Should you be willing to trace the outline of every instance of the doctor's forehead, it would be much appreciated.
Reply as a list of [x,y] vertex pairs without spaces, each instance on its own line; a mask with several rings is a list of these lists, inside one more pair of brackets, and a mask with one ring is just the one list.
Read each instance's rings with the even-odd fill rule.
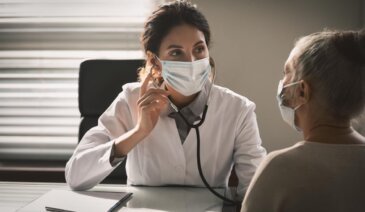
[[184,25],[177,26],[171,29],[171,30],[163,39],[161,43],[160,49],[166,49],[172,46],[190,47],[195,45],[198,43],[202,43],[206,44],[205,39],[203,32],[202,32],[195,27],[188,25],[184,24]]

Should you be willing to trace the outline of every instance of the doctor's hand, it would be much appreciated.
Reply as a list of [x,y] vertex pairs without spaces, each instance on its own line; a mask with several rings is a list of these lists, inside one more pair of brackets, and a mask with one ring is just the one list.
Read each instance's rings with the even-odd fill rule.
[[110,158],[111,163],[115,157],[121,157],[125,156],[144,138],[152,131],[156,124],[159,118],[159,116],[162,110],[166,109],[169,102],[168,98],[169,92],[162,89],[152,88],[148,89],[148,85],[153,76],[149,73],[143,81],[140,90],[139,100],[137,101],[138,109],[138,121],[136,126],[131,130],[121,135],[114,140],[114,151]]
[[156,88],[148,88],[149,83],[152,78],[152,74],[150,72],[143,81],[140,90],[140,94],[138,102],[137,100],[138,110],[138,117],[137,130],[145,136],[146,136],[152,131],[156,124],[159,118],[160,112],[167,108],[169,102],[168,98],[169,92],[162,89]]

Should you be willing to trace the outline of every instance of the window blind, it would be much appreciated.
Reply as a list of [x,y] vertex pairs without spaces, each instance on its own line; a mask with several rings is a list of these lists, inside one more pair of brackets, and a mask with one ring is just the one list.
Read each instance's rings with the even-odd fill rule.
[[139,59],[143,57],[139,42],[139,38],[145,19],[161,1],[153,0],[108,0],[0,0],[0,160],[25,160],[29,159],[44,160],[67,160],[71,155],[77,143],[78,128],[80,120],[80,115],[78,109],[78,74],[79,64],[84,60],[90,58],[131,59]]

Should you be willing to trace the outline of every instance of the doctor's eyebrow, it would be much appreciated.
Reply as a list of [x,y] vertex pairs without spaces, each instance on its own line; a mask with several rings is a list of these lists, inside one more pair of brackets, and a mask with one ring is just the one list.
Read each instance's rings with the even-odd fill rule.
[[183,48],[183,47],[178,45],[172,44],[168,46],[167,49],[179,48]]
[[[170,45],[166,48],[169,49],[178,48],[182,49],[183,47],[179,45],[173,44]],[[194,47],[201,44],[204,44],[204,41],[202,40],[199,41],[194,44]]]
[[200,44],[204,44],[204,42],[205,41],[201,40],[197,42],[193,45],[196,46]]

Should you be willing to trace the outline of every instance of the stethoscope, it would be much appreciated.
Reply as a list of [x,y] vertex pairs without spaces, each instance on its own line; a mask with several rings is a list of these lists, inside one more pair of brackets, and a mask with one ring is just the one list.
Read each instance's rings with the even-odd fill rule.
[[[200,134],[199,127],[204,123],[208,109],[208,102],[210,95],[211,90],[215,81],[215,76],[216,76],[215,72],[215,68],[213,68],[214,70],[212,81],[210,87],[208,91],[208,95],[207,102],[205,106],[203,111],[202,116],[199,122],[195,124],[191,124],[184,116],[181,112],[176,105],[173,104],[171,100],[169,100],[169,103],[174,110],[178,113],[187,125],[188,126],[195,129],[197,142],[197,164],[200,177],[208,190],[216,196],[221,199],[226,203],[230,204],[231,205],[240,205],[241,203],[242,202],[232,200],[232,199],[227,198],[216,191],[210,186],[205,177],[202,170],[200,152]],[[151,71],[153,67],[149,70]]]

